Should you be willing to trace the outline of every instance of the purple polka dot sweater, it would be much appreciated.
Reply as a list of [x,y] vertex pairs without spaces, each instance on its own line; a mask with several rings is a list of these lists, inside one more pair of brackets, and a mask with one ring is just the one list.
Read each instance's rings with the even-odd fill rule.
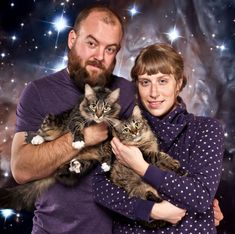
[[213,214],[212,203],[219,184],[222,168],[222,161],[224,149],[223,140],[223,132],[221,124],[217,120],[206,117],[199,117],[188,113],[182,100],[180,105],[163,119],[160,119],[143,110],[143,114],[148,121],[153,131],[158,138],[160,149],[180,161],[183,168],[188,171],[187,177],[182,177],[172,172],[166,172],[150,165],[145,174],[143,180],[155,187],[161,195],[163,199],[167,200],[173,204],[187,210],[185,217],[176,226],[170,225],[163,228],[159,228],[152,230],[143,228],[136,220],[150,220],[149,215],[154,202],[141,200],[136,198],[128,198],[126,192],[114,185],[108,180],[100,169],[97,169],[96,175],[93,179],[93,184],[95,200],[102,205],[114,211],[113,233],[183,233],[187,234],[192,233],[199,234],[212,233],[216,233]]

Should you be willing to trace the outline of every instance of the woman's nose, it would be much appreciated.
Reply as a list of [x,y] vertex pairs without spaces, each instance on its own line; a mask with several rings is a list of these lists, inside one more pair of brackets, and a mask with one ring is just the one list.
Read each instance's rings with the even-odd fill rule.
[[152,84],[151,87],[150,92],[150,96],[153,98],[155,98],[159,95],[157,86]]

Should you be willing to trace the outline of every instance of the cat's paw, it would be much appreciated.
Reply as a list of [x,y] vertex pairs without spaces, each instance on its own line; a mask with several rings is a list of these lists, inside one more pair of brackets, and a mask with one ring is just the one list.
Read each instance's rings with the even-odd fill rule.
[[73,148],[80,150],[83,148],[84,148],[85,144],[85,142],[83,141],[77,141],[72,143]]
[[106,163],[102,163],[101,167],[104,172],[106,172],[110,171],[111,168],[110,165],[109,165]]
[[45,140],[44,139],[44,138],[39,135],[36,135],[36,136],[32,138],[31,143],[31,144],[36,145],[42,144]]
[[76,159],[74,159],[70,161],[70,164],[69,171],[74,172],[78,174],[82,171],[80,170],[81,166],[81,163]]

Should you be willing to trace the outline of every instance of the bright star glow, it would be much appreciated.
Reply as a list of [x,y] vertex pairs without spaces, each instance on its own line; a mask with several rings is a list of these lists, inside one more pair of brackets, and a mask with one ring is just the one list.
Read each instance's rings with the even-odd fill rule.
[[12,215],[15,214],[12,209],[2,209],[0,210],[2,215],[5,219],[6,219]]
[[5,171],[7,172],[4,172],[4,177],[9,177],[9,172]]
[[168,39],[172,42],[171,43],[173,42],[180,37],[181,37],[178,30],[177,30],[175,26],[174,28],[167,33],[166,34],[168,35]]
[[67,62],[66,64],[63,60],[63,62],[56,64],[54,68],[53,67],[53,71],[57,72],[58,71],[62,70],[63,69],[67,66]]
[[59,32],[63,30],[67,27],[68,27],[67,24],[67,20],[62,16],[57,18],[56,18],[54,22],[53,22],[55,29]]
[[132,17],[137,14],[140,13],[137,9],[135,5],[131,8],[127,10],[130,12],[130,13]]
[[16,36],[14,35],[10,38],[14,41],[16,40]]
[[227,50],[226,49],[226,48],[224,44],[221,45],[219,45],[215,47],[220,50],[221,51]]
[[4,58],[6,56],[5,53],[1,53],[1,57]]

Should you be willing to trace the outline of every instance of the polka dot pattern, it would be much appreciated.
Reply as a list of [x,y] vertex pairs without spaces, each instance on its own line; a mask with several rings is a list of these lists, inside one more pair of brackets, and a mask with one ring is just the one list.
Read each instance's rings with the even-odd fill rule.
[[[180,161],[183,168],[188,171],[188,175],[185,177],[180,176],[172,172],[164,172],[153,166],[149,167],[144,177],[144,179],[158,190],[163,198],[178,206],[187,209],[186,215],[178,225],[153,230],[149,230],[142,227],[135,221],[122,218],[116,218],[114,224],[114,233],[131,233],[135,234],[140,233],[182,233],[186,234],[193,233],[217,233],[214,226],[213,211],[211,205],[218,187],[222,170],[223,146],[223,131],[220,123],[216,120],[205,117],[196,117],[192,114],[188,114],[183,104],[178,107],[164,119],[160,120],[144,112],[144,114],[151,126],[153,131],[158,135],[159,143],[161,149]],[[98,197],[97,201],[112,210],[132,219],[136,219],[136,213],[142,213],[137,217],[148,220],[148,214],[143,208],[144,206],[139,206],[139,199],[129,199],[125,192],[113,185],[100,173],[95,177],[94,182],[95,196]]]

